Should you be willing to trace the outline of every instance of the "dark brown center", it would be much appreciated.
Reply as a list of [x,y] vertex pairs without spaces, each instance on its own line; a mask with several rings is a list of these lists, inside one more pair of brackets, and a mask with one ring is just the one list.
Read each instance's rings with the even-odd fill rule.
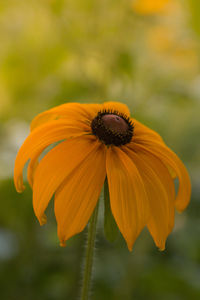
[[92,120],[91,126],[93,134],[97,136],[104,144],[108,145],[112,145],[119,146],[124,145],[130,142],[132,138],[133,134],[133,125],[129,118],[126,116],[115,111],[114,112],[110,111],[102,111],[104,112],[99,112],[97,116]]
[[102,120],[105,126],[110,129],[116,131],[120,133],[123,133],[127,131],[128,129],[128,125],[126,121],[121,117],[117,115],[113,114],[106,114],[102,116]]

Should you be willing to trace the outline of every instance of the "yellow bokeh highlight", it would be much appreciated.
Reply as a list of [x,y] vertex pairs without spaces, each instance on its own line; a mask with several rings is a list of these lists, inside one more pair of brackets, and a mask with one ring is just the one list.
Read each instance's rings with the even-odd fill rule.
[[166,10],[167,4],[171,2],[170,0],[133,0],[132,3],[132,8],[136,13],[144,15],[149,15],[159,13],[161,13]]
[[177,31],[173,31],[170,26],[155,26],[150,28],[147,32],[146,38],[147,44],[148,49],[158,58],[159,55],[163,60],[163,64],[166,60],[168,65],[170,65],[180,71],[186,70],[195,71],[198,67],[198,56],[196,50],[196,46],[192,39],[188,37],[180,37]]

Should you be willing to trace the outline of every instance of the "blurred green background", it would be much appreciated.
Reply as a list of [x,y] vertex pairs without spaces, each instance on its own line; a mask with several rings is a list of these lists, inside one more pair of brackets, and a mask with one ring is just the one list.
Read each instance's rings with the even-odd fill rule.
[[54,106],[67,102],[101,102],[111,100],[124,102],[128,105],[133,116],[160,133],[166,142],[179,156],[188,168],[192,181],[193,190],[191,203],[184,213],[176,216],[175,228],[167,241],[167,247],[163,253],[157,250],[149,234],[144,230],[136,242],[132,254],[128,250],[121,236],[113,245],[106,241],[101,226],[101,218],[98,232],[96,266],[93,281],[93,300],[170,299],[174,300],[191,299],[200,299],[200,204],[199,200],[200,188],[200,45],[200,2],[196,0],[138,0],[134,1],[124,0],[39,0],[0,0],[0,195],[1,199],[0,220],[0,299],[5,300],[32,300],[77,299],[81,283],[80,270],[84,248],[85,232],[69,240],[67,248],[59,247],[52,204],[48,209],[48,222],[44,227],[40,227],[33,212],[31,191],[28,186],[24,193],[19,195],[14,188],[12,176],[16,153],[29,132],[29,123],[35,115]]

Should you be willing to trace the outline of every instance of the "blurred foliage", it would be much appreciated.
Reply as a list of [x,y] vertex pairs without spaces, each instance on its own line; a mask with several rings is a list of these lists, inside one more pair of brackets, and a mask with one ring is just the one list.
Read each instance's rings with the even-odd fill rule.
[[38,113],[53,106],[68,102],[101,102],[109,100],[121,101],[127,104],[135,117],[161,134],[166,142],[180,157],[186,165],[192,178],[193,192],[190,207],[181,215],[177,215],[175,229],[168,239],[166,252],[158,252],[149,235],[144,231],[135,244],[133,252],[129,253],[121,236],[112,244],[105,240],[102,230],[102,219],[98,234],[96,268],[94,276],[93,299],[128,299],[200,299],[200,243],[199,236],[200,220],[199,185],[200,165],[200,124],[199,120],[200,104],[200,21],[199,16],[200,2],[195,0],[160,0],[154,1],[140,0],[120,1],[64,0],[0,0],[0,167],[0,191],[1,199],[0,222],[0,280],[1,300],[25,299],[76,299],[81,282],[79,271],[84,247],[85,233],[72,238],[65,249],[59,247],[56,231],[56,225],[52,207],[48,208],[49,222],[44,227],[40,227],[33,213],[30,188],[20,195],[15,192],[12,180],[14,160],[18,149],[27,135],[30,121]]

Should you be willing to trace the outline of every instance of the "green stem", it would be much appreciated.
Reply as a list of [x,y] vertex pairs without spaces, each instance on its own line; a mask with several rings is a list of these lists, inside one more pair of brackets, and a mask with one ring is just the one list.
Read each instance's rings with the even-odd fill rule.
[[94,253],[95,241],[96,233],[96,229],[98,214],[98,202],[90,220],[90,222],[88,230],[87,245],[86,247],[85,262],[83,277],[83,280],[81,296],[81,300],[89,300],[90,286],[92,274],[92,270]]

